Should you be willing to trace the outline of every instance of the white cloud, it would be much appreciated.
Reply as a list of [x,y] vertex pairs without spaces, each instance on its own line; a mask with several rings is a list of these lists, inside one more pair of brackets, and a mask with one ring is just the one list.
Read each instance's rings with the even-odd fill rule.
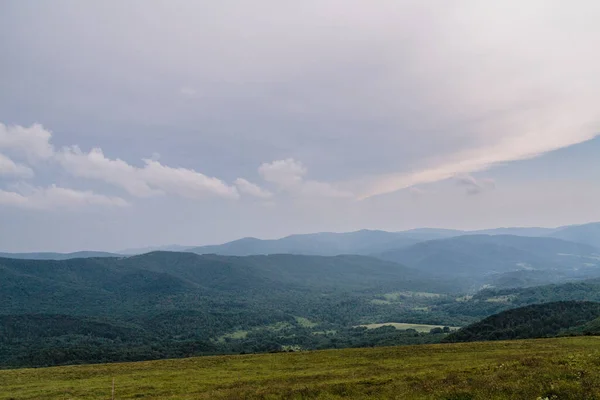
[[0,122],[0,149],[6,149],[17,154],[25,156],[31,162],[51,158],[54,152],[53,148],[49,141],[52,135],[50,131],[46,130],[41,124],[34,124],[29,127],[17,126],[6,126]]
[[69,208],[73,207],[86,206],[121,207],[129,206],[123,198],[107,196],[96,194],[90,191],[81,191],[60,187],[53,185],[46,188],[42,188],[25,185],[20,185],[20,192],[15,192],[0,190],[0,205],[11,206],[29,209],[40,209]]
[[228,185],[219,179],[202,174],[191,169],[170,167],[163,165],[159,162],[148,159],[143,160],[146,165],[142,168],[137,170],[139,177],[149,185],[165,192],[180,195],[180,196],[194,199],[203,198],[209,195],[215,195],[221,197],[233,199],[237,199],[239,194],[236,188]]
[[310,197],[353,197],[352,193],[338,189],[332,185],[328,183],[310,180],[305,180],[304,177],[307,173],[307,169],[299,162],[291,158],[283,160],[277,160],[270,163],[264,163],[259,167],[258,171],[262,178],[266,181],[277,185],[280,189],[292,194]]
[[211,195],[234,199],[239,197],[237,190],[216,178],[209,177],[191,169],[169,167],[151,159],[144,159],[144,167],[135,167],[120,159],[108,159],[100,148],[94,148],[88,153],[83,152],[76,146],[72,146],[57,153],[56,158],[63,168],[74,176],[99,180],[122,188],[132,195],[139,197],[146,197],[168,193],[194,199],[202,198]]
[[16,163],[12,160],[6,156],[0,153],[0,176],[12,176],[24,178],[30,178],[34,176],[34,173],[32,169],[26,166]]
[[261,177],[266,181],[277,185],[284,188],[294,187],[301,184],[303,181],[303,177],[307,172],[306,168],[300,163],[291,158],[274,161],[270,163],[264,163],[259,167],[258,171]]
[[[236,187],[228,185],[219,179],[207,176],[192,169],[169,167],[158,162],[160,155],[155,152],[150,159],[143,159],[143,167],[136,167],[120,159],[111,159],[105,156],[101,148],[94,148],[86,153],[77,146],[70,146],[56,151],[50,142],[53,133],[36,123],[30,127],[14,126],[8,127],[0,123],[0,147],[25,157],[32,162],[45,160],[57,162],[62,168],[73,176],[98,180],[120,187],[135,197],[146,197],[165,194],[172,194],[193,199],[199,199],[210,195],[234,199],[240,197]],[[27,177],[33,176],[33,169],[13,162],[10,158],[0,154],[0,174]]]
[[272,197],[273,193],[261,188],[261,187],[246,180],[242,178],[237,178],[234,183],[239,191],[244,194],[263,199],[267,199]]
[[102,149],[94,148],[88,153],[83,152],[78,146],[72,146],[63,149],[56,154],[56,159],[65,170],[74,176],[85,178],[100,180],[125,189],[129,194],[139,197],[147,197],[162,194],[161,190],[151,188],[143,179],[139,174],[139,170],[120,159],[110,159],[105,157]]

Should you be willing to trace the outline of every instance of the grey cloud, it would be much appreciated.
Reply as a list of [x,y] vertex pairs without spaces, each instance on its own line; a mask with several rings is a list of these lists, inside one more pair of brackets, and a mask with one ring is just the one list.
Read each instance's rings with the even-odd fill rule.
[[495,189],[495,184],[494,180],[490,179],[477,179],[470,175],[462,175],[454,178],[457,185],[465,188],[467,194],[471,195],[475,195],[487,190]]

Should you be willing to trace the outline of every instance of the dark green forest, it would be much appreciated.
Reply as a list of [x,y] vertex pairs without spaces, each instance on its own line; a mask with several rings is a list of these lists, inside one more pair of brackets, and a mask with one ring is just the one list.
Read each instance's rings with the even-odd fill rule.
[[551,337],[570,332],[574,332],[575,329],[597,319],[600,315],[600,303],[577,301],[564,301],[531,305],[501,312],[486,318],[449,335],[442,340],[446,342],[463,342],[497,340],[506,340]]
[[[568,300],[600,301],[600,281],[592,280],[565,284],[516,289],[488,289],[466,296],[469,284],[460,279],[444,279],[395,263],[364,256],[337,256],[333,257],[284,255],[238,257],[167,252],[155,252],[139,256],[58,260],[32,260],[0,259],[0,367],[37,366],[141,360],[198,355],[290,351],[335,348],[430,343],[442,342],[448,335],[449,327],[467,326],[496,313],[530,304]],[[360,325],[388,323],[427,324],[421,327],[403,329],[387,326],[371,329]]]

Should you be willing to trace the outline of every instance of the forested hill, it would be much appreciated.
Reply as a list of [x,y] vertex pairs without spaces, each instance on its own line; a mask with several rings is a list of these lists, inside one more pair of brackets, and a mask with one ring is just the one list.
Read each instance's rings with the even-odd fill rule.
[[419,272],[395,263],[362,256],[341,256],[331,257],[284,255],[237,257],[209,255],[202,256],[190,253],[156,252],[125,258],[94,258],[57,261],[49,260],[32,260],[0,259],[0,314],[39,313],[62,313],[78,315],[112,315],[137,314],[141,312],[188,308],[196,309],[213,302],[242,304],[246,305],[258,302],[270,303],[269,298],[291,306],[299,303],[298,296],[312,298],[308,294],[319,296],[328,293],[361,293],[400,290],[415,290],[433,292],[450,292],[456,289],[456,283],[438,281]]
[[461,342],[520,339],[548,337],[552,337],[568,331],[575,331],[578,327],[582,327],[600,317],[600,303],[594,302],[570,301],[548,303],[532,305],[505,311],[491,316],[449,335],[443,341],[450,342]]

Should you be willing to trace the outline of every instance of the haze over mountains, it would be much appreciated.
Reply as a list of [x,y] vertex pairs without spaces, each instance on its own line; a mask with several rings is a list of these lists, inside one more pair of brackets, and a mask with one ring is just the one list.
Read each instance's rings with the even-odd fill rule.
[[[433,241],[465,236],[475,237],[479,235],[551,238],[588,245],[577,249],[576,254],[581,250],[585,253],[593,253],[591,247],[600,248],[600,222],[581,225],[572,225],[555,228],[520,228],[501,228],[471,231],[444,229],[423,228],[397,232],[390,232],[378,230],[361,230],[353,232],[339,233],[324,232],[320,233],[291,235],[280,239],[260,239],[248,237],[221,244],[194,247],[178,245],[170,245],[121,250],[116,252],[83,251],[71,253],[0,253],[1,257],[33,259],[59,259],[119,256],[141,254],[153,251],[169,251],[192,252],[198,254],[211,254],[240,256],[274,254],[295,254],[328,256],[345,254],[374,255],[386,254],[385,258],[389,258],[390,254],[426,241]],[[562,243],[554,241],[527,241],[523,239],[521,244],[516,244],[520,239],[512,239],[512,244],[523,247],[535,243],[540,244],[544,243],[551,248],[553,243]],[[482,239],[479,244],[472,239],[460,239],[470,241],[472,245],[481,245],[493,239]],[[509,239],[496,239],[504,242]]]
[[374,230],[363,230],[346,233],[321,233],[297,235],[293,235],[274,240],[264,240],[253,238],[245,238],[219,245],[193,247],[186,250],[200,254],[245,255],[287,253],[321,255],[356,254],[368,255],[407,247],[425,241],[468,235],[510,235],[530,237],[545,237],[562,239],[587,244],[596,247],[600,247],[600,223],[592,223],[583,225],[576,225],[553,228],[502,228],[472,231],[424,228],[397,232],[390,232]]
[[193,252],[199,254],[212,254],[241,256],[267,254],[291,254],[320,255],[324,256],[346,254],[373,255],[384,252],[408,247],[424,241],[436,240],[468,235],[511,235],[529,237],[542,237],[562,239],[569,241],[587,244],[600,249],[600,222],[581,225],[572,225],[556,228],[520,227],[491,229],[470,231],[447,229],[423,228],[397,232],[392,232],[377,230],[361,230],[353,232],[339,233],[326,232],[310,234],[297,234],[278,239],[261,239],[249,237],[236,240],[222,244],[193,247],[177,246],[169,246],[132,250],[124,254],[141,253],[153,250],[184,251]]

